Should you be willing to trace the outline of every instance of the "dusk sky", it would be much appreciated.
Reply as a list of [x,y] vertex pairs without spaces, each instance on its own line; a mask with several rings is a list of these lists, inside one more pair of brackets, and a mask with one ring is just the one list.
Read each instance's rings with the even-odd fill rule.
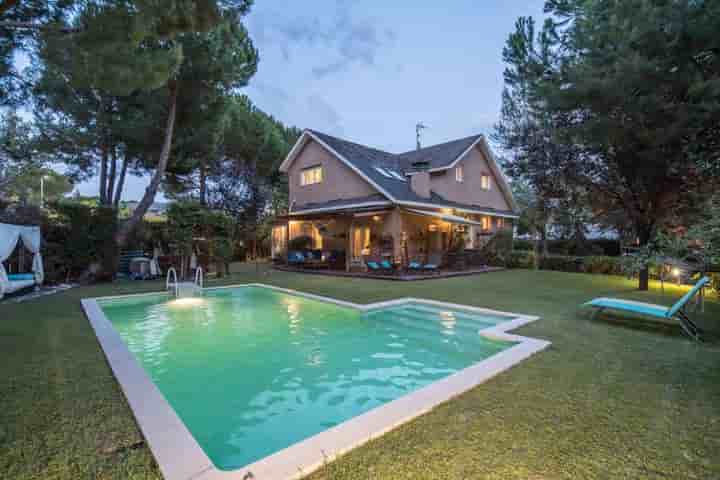
[[[285,0],[257,0],[245,23],[260,53],[259,67],[245,93],[262,109],[287,124],[321,131],[392,152],[406,151],[415,147],[415,123],[422,121],[429,127],[423,134],[423,145],[429,145],[477,133],[489,133],[499,114],[503,67],[501,51],[517,17],[531,15],[540,21],[544,0],[481,1],[473,0],[454,0],[450,2],[319,0],[308,2],[289,2]],[[124,196],[127,200],[139,198],[148,182],[146,178],[129,178]],[[88,182],[79,186],[82,194],[97,195],[96,183]]]

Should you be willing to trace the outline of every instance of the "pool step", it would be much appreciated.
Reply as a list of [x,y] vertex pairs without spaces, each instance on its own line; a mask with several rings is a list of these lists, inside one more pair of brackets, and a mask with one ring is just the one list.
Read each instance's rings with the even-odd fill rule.
[[428,318],[426,313],[407,310],[400,308],[395,308],[368,313],[370,318],[381,318],[385,315],[392,316],[392,321],[412,329],[436,335],[451,331],[457,334],[467,334],[476,335],[479,331],[494,325],[494,323],[484,323],[477,320],[468,321],[456,318],[452,328],[447,328],[442,322],[438,315],[433,318]]
[[495,325],[500,322],[492,321],[485,321],[473,316],[455,311],[425,310],[414,306],[409,306],[395,307],[390,309],[382,310],[384,312],[395,314],[401,317],[432,324],[441,325],[441,322],[454,320],[456,328],[468,328],[474,330],[487,328]]

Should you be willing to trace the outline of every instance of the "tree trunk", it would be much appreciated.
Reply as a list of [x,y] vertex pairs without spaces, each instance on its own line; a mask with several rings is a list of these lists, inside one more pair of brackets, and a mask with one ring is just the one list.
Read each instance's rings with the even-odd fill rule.
[[99,197],[101,205],[105,205],[107,201],[107,169],[108,153],[106,145],[102,145],[100,172],[99,187]]
[[120,173],[115,191],[115,197],[113,201],[113,206],[117,209],[119,205],[124,187],[124,183],[127,169],[128,159],[126,155],[123,155],[123,159],[121,168]]
[[[639,242],[639,246],[642,247],[646,246],[649,242],[651,238],[652,234],[652,227],[645,225],[638,225],[637,228]],[[639,282],[638,285],[638,289],[641,291],[649,291],[649,266],[645,265],[639,272],[638,277]]]
[[207,173],[206,164],[204,160],[202,160],[200,166],[199,192],[199,200],[202,207],[207,205],[206,195],[207,187]]
[[110,148],[110,170],[107,182],[107,186],[106,201],[108,205],[112,205],[114,195],[115,182],[117,170],[117,158],[115,145]]
[[178,87],[176,81],[172,80],[168,82],[169,94],[169,109],[165,132],[165,136],[157,167],[149,185],[137,207],[129,219],[122,224],[115,235],[115,240],[119,248],[123,248],[127,243],[129,236],[141,221],[153,202],[165,173],[172,145],[173,134],[177,105],[177,93]]

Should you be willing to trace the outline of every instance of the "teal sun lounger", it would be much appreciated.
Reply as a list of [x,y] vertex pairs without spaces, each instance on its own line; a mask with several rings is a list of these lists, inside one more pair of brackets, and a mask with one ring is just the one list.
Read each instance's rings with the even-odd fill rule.
[[698,281],[696,285],[671,307],[667,307],[659,305],[607,297],[597,298],[582,305],[596,307],[599,312],[605,309],[609,309],[630,312],[671,321],[675,320],[679,321],[683,330],[687,335],[696,340],[700,339],[701,330],[695,324],[684,311],[686,306],[689,302],[710,280],[708,277],[704,277]]

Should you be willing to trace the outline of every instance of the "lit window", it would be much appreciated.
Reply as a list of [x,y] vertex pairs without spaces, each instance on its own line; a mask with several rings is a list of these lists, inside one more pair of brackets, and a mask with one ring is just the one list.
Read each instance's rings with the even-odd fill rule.
[[464,175],[462,166],[459,166],[455,168],[456,180],[458,182],[463,182],[464,178]]
[[491,218],[487,216],[483,216],[481,219],[482,229],[485,231],[491,230]]
[[481,178],[481,188],[484,190],[490,190],[491,188],[491,177],[488,175],[482,175]]
[[496,224],[499,229],[500,227],[500,229],[504,227],[504,222],[503,218],[499,217],[496,220]]
[[322,168],[321,166],[317,166],[313,167],[307,168],[301,171],[301,178],[300,180],[301,186],[311,185],[314,184],[321,183],[323,179]]

